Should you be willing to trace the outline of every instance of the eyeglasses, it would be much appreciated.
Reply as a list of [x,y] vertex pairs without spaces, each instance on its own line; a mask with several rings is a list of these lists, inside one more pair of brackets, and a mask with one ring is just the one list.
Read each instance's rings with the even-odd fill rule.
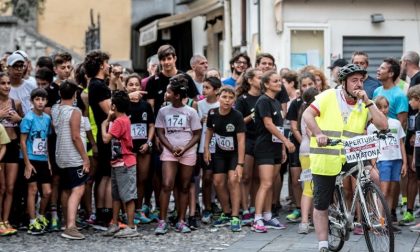
[[247,65],[249,64],[245,61],[236,61],[235,64],[240,65]]

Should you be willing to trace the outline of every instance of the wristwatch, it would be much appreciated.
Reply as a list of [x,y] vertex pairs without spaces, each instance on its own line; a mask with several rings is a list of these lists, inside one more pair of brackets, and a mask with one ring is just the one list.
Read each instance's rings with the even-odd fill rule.
[[147,145],[151,148],[153,145],[153,144],[151,141],[147,141]]

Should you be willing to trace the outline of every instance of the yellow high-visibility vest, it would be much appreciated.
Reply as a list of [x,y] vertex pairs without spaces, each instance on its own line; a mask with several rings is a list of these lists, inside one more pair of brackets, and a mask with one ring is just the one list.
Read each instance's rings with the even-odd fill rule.
[[[337,100],[336,89],[330,89],[325,91],[316,97],[319,107],[320,116],[315,118],[316,121],[323,134],[327,135],[330,139],[345,139],[364,134],[368,119],[368,110],[364,105],[360,106],[356,105],[350,114],[345,125],[342,115],[339,101]],[[334,176],[340,173],[342,166],[345,162],[344,150],[342,145],[321,147],[317,146],[316,138],[312,136],[310,143],[310,166],[312,174],[330,176]]]

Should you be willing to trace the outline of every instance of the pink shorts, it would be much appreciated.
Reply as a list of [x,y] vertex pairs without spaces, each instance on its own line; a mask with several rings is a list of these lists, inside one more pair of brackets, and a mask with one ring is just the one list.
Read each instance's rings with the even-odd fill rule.
[[195,151],[193,149],[191,152],[191,149],[184,153],[184,155],[180,157],[175,157],[168,149],[164,148],[160,158],[162,162],[167,161],[173,161],[178,162],[184,165],[193,166],[195,166],[196,165],[197,155]]

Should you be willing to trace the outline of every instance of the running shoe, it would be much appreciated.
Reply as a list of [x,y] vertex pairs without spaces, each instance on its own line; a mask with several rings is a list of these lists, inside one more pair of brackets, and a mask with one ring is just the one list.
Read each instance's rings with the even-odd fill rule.
[[156,229],[155,230],[155,234],[158,235],[162,235],[167,233],[169,228],[167,223],[165,221],[161,220],[158,223],[158,225]]
[[114,237],[119,238],[126,238],[135,237],[139,236],[139,233],[137,231],[137,226],[135,226],[132,228],[128,227],[124,229],[119,230],[117,233],[115,233]]
[[271,220],[267,221],[263,220],[263,222],[266,228],[268,229],[272,229],[281,230],[286,228],[286,226],[284,224],[280,223],[280,221],[276,218],[272,218]]
[[150,219],[155,222],[159,222],[159,212],[160,214],[159,210],[155,210],[149,214],[148,217]]
[[[143,224],[147,224],[152,222],[152,220],[147,217],[145,213],[146,212],[140,211],[135,213],[135,222],[137,219],[137,222]],[[136,222],[135,224],[137,225]]]
[[64,238],[70,239],[73,240],[80,240],[85,239],[85,236],[79,232],[77,228],[75,227],[71,227],[73,228],[66,228],[62,234],[60,235]]
[[213,226],[216,227],[221,227],[226,226],[230,224],[230,218],[223,213],[222,213],[219,218],[215,221],[213,222]]
[[309,223],[300,223],[298,229],[297,233],[300,234],[308,234],[309,232]]
[[42,227],[43,231],[47,231],[46,230],[48,227],[49,223],[46,217],[42,215],[40,215],[37,219],[39,223]]
[[415,218],[413,214],[407,211],[407,212],[404,213],[403,218],[404,219],[400,220],[399,225],[402,226],[410,226],[415,224]]
[[230,221],[230,228],[232,232],[240,232],[241,230],[241,220],[237,217],[232,217],[232,219]]
[[86,220],[86,222],[90,225],[92,225],[96,223],[96,215],[92,213],[89,218],[89,219]]
[[241,222],[243,226],[247,225],[252,226],[253,220],[253,215],[247,210],[246,209],[243,213],[242,218],[242,222]]
[[143,212],[147,217],[150,213],[150,209],[148,205],[144,204],[143,203],[141,210],[139,211]]
[[27,233],[33,235],[40,235],[44,233],[44,227],[41,223],[40,220],[37,219],[36,218],[34,223],[29,225],[29,229],[28,229]]
[[17,229],[13,228],[8,221],[4,221],[4,223],[3,221],[4,225],[8,231],[9,235],[17,234]]
[[321,252],[328,252],[331,250],[327,249],[329,248],[323,247],[318,251]]
[[191,231],[191,229],[187,226],[185,222],[181,221],[181,222],[176,223],[175,227],[175,231],[177,232],[184,233],[190,233]]
[[262,219],[261,219],[257,221],[254,221],[254,224],[252,225],[251,230],[258,233],[265,233],[267,232],[267,228],[266,228]]
[[199,228],[198,221],[198,217],[194,216],[190,216],[188,219],[188,226],[189,226],[191,230],[197,230]]
[[301,216],[301,212],[300,209],[294,209],[292,213],[286,216],[286,219],[290,222],[296,222],[300,221]]
[[119,225],[114,224],[110,224],[108,227],[108,228],[102,235],[106,237],[110,237],[117,233],[120,229]]
[[60,227],[61,228],[59,224],[59,222],[57,218],[52,218],[51,221],[50,227],[50,231],[55,232],[56,232],[60,231]]
[[223,212],[221,208],[214,202],[212,203],[211,204],[211,205],[213,216],[220,216]]
[[407,203],[405,202],[406,203],[402,203],[401,206],[400,210],[400,214],[404,214],[407,210]]
[[201,222],[205,224],[210,224],[212,221],[212,216],[213,216],[211,212],[212,211],[204,210],[203,213],[203,215],[201,219]]
[[0,236],[5,236],[10,235],[10,232],[6,227],[3,222],[0,222]]
[[413,232],[420,232],[420,224],[419,224],[409,227],[410,231]]

